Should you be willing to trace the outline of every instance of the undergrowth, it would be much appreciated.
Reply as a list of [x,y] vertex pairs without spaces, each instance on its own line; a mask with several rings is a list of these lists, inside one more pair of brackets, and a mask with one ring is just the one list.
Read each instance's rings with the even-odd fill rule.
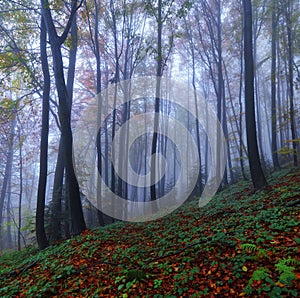
[[6,297],[161,297],[297,297],[300,289],[300,234],[299,230],[300,206],[291,204],[300,197],[300,173],[298,169],[275,172],[268,180],[269,186],[257,193],[252,190],[249,182],[240,182],[220,192],[204,208],[199,208],[197,201],[185,204],[168,216],[151,222],[143,223],[128,223],[118,222],[109,226],[86,231],[79,236],[68,240],[39,252],[33,247],[21,252],[8,252],[0,255],[0,297]]

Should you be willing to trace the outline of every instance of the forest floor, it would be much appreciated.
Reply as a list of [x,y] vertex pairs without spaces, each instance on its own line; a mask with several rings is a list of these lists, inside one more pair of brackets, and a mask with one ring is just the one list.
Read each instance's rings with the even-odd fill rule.
[[300,168],[278,171],[268,178],[269,185],[265,190],[254,192],[249,182],[240,182],[219,193],[203,208],[197,207],[198,201],[185,204],[170,215],[155,221],[144,223],[129,223],[119,222],[106,227],[87,230],[81,235],[52,246],[41,252],[34,248],[18,252],[8,252],[0,255],[0,297],[162,297],[297,297],[300,293]]

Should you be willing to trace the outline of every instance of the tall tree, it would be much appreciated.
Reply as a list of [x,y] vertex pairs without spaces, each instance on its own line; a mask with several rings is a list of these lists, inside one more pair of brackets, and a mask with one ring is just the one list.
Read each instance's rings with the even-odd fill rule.
[[75,235],[79,234],[86,229],[86,225],[84,219],[80,195],[79,186],[75,173],[73,162],[73,136],[71,126],[70,100],[64,75],[64,68],[61,48],[67,37],[78,9],[81,6],[82,2],[78,5],[78,1],[74,0],[72,2],[70,15],[68,19],[67,24],[62,34],[59,36],[55,27],[50,8],[51,6],[48,0],[41,0],[42,16],[45,21],[52,54],[54,75],[57,93],[59,100],[59,105],[58,109],[61,128],[61,135],[64,152],[64,158],[66,173],[66,192],[69,200],[70,210],[72,229],[72,233]]
[[39,178],[37,199],[36,218],[36,235],[39,248],[41,250],[45,248],[49,245],[45,230],[44,220],[45,204],[45,200],[47,180],[48,158],[48,145],[49,123],[49,106],[50,84],[50,78],[49,67],[47,57],[47,44],[46,37],[47,39],[46,25],[43,16],[41,19],[40,45],[42,68],[44,80],[43,91],[42,121],[42,126],[40,148],[40,171]]
[[2,183],[1,191],[0,196],[0,239],[1,241],[2,231],[2,225],[3,217],[4,203],[7,192],[7,191],[12,169],[14,148],[14,140],[16,123],[16,119],[15,118],[11,120],[10,134],[8,137],[8,146],[6,163],[5,168],[4,177]]
[[[64,195],[63,196],[64,177],[65,167],[64,163],[63,142],[62,137],[59,143],[59,147],[57,156],[57,160],[54,179],[51,212],[50,234],[49,237],[54,241],[60,239],[62,236],[62,227],[61,222],[64,217],[65,223],[65,235],[68,239],[69,235],[68,224],[69,219],[68,208],[70,204],[68,196]],[[77,19],[75,14],[73,19],[70,31],[70,43],[68,67],[67,80],[67,90],[68,94],[69,106],[69,113],[71,113],[71,109],[73,100],[73,89],[75,77],[75,71],[76,61],[78,42],[78,38]],[[64,213],[62,212],[63,198],[64,200],[64,206],[65,208]]]
[[249,161],[251,176],[253,184],[255,189],[260,189],[267,185],[267,183],[261,166],[259,154],[258,150],[256,129],[255,116],[254,93],[254,67],[253,63],[252,22],[252,7],[251,0],[243,0],[244,33],[244,51],[245,73],[245,99],[246,121],[247,142],[248,148]]
[[271,29],[272,33],[271,50],[271,109],[272,115],[271,119],[272,123],[272,157],[274,168],[277,169],[279,168],[279,163],[277,151],[277,118],[276,95],[276,54],[277,56],[276,50],[277,28],[277,3],[276,1],[272,1],[272,22]]
[[289,98],[289,107],[290,125],[292,141],[293,155],[293,160],[294,166],[298,166],[297,151],[297,147],[296,142],[297,136],[295,124],[294,98],[294,64],[293,33],[293,27],[292,29],[293,24],[292,19],[293,1],[289,0],[284,4],[285,16],[286,20],[287,38],[288,61],[288,76]]
[[156,85],[155,102],[154,113],[155,111],[154,122],[154,129],[152,142],[151,149],[151,158],[152,156],[151,165],[151,182],[150,191],[151,201],[155,201],[157,199],[156,190],[156,186],[154,182],[156,173],[156,160],[155,155],[157,150],[158,136],[159,119],[160,101],[160,93],[161,79],[163,72],[163,68],[162,61],[163,63],[162,52],[162,31],[163,27],[162,6],[162,0],[158,0],[157,11],[157,15],[156,19],[157,23],[157,63],[156,73],[157,81]]
[[157,25],[156,38],[157,45],[155,50],[156,66],[156,89],[155,94],[154,113],[155,111],[154,120],[154,129],[151,147],[151,173],[150,178],[151,182],[150,191],[150,198],[152,202],[158,199],[158,195],[156,187],[157,185],[154,183],[156,175],[157,169],[156,152],[157,154],[158,141],[159,141],[157,132],[159,127],[159,114],[161,109],[160,104],[161,90],[161,79],[163,75],[164,69],[174,44],[174,33],[173,31],[169,37],[169,43],[168,47],[166,51],[164,51],[163,38],[163,31],[164,25],[171,17],[172,13],[172,5],[174,4],[174,0],[165,1],[159,0],[154,3],[148,0],[146,4],[146,8],[149,14],[154,17]]

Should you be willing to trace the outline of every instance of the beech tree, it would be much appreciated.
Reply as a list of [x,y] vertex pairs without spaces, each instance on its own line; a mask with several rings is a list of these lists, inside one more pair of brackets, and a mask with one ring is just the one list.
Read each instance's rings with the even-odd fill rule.
[[76,177],[72,159],[73,145],[73,137],[71,127],[71,120],[70,97],[68,93],[67,87],[64,74],[64,67],[61,47],[66,40],[77,12],[82,3],[78,3],[78,1],[73,0],[71,4],[71,10],[69,18],[62,34],[58,35],[56,27],[55,27],[50,8],[51,6],[48,0],[41,0],[41,10],[46,26],[50,44],[52,55],[52,59],[55,82],[59,103],[58,110],[61,129],[61,135],[63,147],[64,164],[66,171],[66,191],[69,203],[72,228],[72,234],[76,235],[86,229],[86,226],[83,214],[82,205],[80,196],[79,185]]
[[287,3],[284,3],[284,13],[286,21],[287,44],[288,60],[288,77],[289,99],[289,109],[290,125],[292,141],[293,155],[293,160],[294,166],[298,166],[297,147],[297,135],[295,122],[294,97],[294,53],[293,38],[294,34],[292,26],[293,26],[292,17],[293,5],[293,1],[287,1]]
[[253,55],[252,32],[252,7],[251,0],[243,0],[244,31],[244,51],[245,73],[245,99],[246,121],[247,142],[250,170],[252,181],[255,189],[259,189],[263,188],[267,183],[261,166],[259,154],[258,150],[256,129],[255,116],[254,93],[254,72]]
[[272,1],[272,18],[271,33],[272,37],[271,46],[271,106],[272,120],[271,118],[272,124],[272,158],[275,169],[279,169],[279,163],[277,151],[278,150],[277,145],[277,114],[276,91],[276,64],[277,56],[276,58],[277,53],[276,52],[277,26],[278,19],[277,14],[277,3],[274,1]]
[[48,61],[47,56],[47,41],[46,39],[47,35],[45,22],[42,16],[41,21],[40,45],[41,55],[42,68],[44,80],[43,91],[42,121],[41,141],[40,146],[40,166],[39,181],[37,198],[36,221],[36,233],[38,245],[40,250],[44,249],[49,245],[45,230],[44,221],[45,200],[47,179],[48,159],[48,144],[49,122],[49,106],[50,84],[50,77]]

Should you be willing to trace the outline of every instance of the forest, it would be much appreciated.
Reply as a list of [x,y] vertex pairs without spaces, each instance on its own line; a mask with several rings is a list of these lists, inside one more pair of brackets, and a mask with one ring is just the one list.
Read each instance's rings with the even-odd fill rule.
[[300,2],[296,0],[152,0],[0,0],[0,297],[123,297],[296,297],[300,292],[300,112]]

